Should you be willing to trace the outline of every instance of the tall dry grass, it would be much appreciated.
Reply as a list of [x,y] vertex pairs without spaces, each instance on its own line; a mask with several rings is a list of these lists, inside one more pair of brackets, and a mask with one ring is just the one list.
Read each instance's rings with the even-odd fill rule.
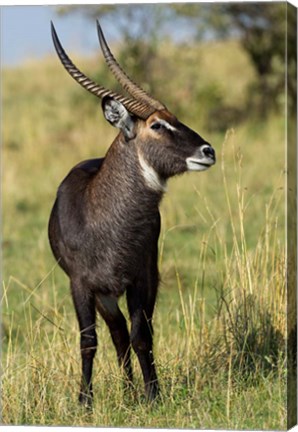
[[[96,358],[94,376],[95,407],[93,413],[86,413],[77,406],[77,393],[80,377],[79,334],[66,278],[54,262],[47,241],[47,221],[58,184],[70,168],[80,160],[102,155],[115,134],[103,121],[97,108],[83,101],[73,83],[51,59],[43,64],[34,65],[35,77],[32,81],[32,65],[5,74],[3,143],[4,273],[2,296],[2,416],[4,424],[26,424],[159,427],[275,429],[285,429],[285,281],[284,146],[284,119],[274,116],[265,124],[246,123],[225,135],[199,130],[216,147],[218,158],[217,166],[200,175],[190,174],[170,181],[168,192],[161,207],[162,217],[159,263],[162,279],[154,320],[156,361],[162,389],[161,404],[149,408],[142,401],[143,387],[140,370],[134,356],[133,361],[136,377],[135,390],[129,395],[123,394],[115,353],[106,326],[98,319],[99,348]],[[185,122],[198,129],[195,109],[187,118],[187,111],[183,109]],[[208,62],[213,57],[208,46]]]

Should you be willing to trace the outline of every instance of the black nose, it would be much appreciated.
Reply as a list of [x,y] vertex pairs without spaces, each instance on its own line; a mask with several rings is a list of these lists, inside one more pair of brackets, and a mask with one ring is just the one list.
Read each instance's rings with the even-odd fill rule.
[[215,160],[215,153],[214,149],[210,146],[207,146],[203,148],[203,151],[204,155]]

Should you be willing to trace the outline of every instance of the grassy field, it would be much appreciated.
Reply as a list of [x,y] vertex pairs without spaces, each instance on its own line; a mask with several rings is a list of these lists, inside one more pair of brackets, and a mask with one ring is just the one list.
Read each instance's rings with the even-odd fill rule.
[[[99,347],[95,362],[94,381],[95,403],[93,413],[87,413],[77,405],[77,395],[80,377],[79,333],[66,278],[53,259],[47,239],[47,222],[58,184],[74,164],[83,159],[103,155],[116,133],[103,119],[99,107],[67,76],[55,58],[3,72],[3,114],[2,118],[3,194],[2,383],[2,422],[9,424],[248,429],[286,429],[285,304],[285,260],[284,119],[274,115],[264,124],[251,120],[222,132],[208,129],[205,108],[196,100],[191,100],[192,88],[182,87],[187,82],[198,86],[196,94],[203,95],[202,88],[208,84],[227,100],[243,95],[254,74],[236,43],[228,45],[200,47],[198,77],[193,74],[194,58],[181,73],[177,64],[177,82],[167,82],[165,92],[171,96],[171,105],[164,96],[163,101],[175,111],[174,86],[178,87],[180,119],[201,133],[217,150],[218,162],[209,172],[188,174],[170,181],[167,194],[162,204],[162,226],[159,263],[162,280],[154,319],[156,363],[162,390],[162,401],[150,407],[143,402],[143,385],[138,364],[133,357],[136,378],[135,393],[124,395],[113,346],[104,323],[98,318]],[[96,70],[98,60],[85,61],[87,72]],[[166,66],[171,69],[175,57],[169,48]],[[230,57],[237,59],[231,67]],[[186,101],[193,110],[186,109]]]

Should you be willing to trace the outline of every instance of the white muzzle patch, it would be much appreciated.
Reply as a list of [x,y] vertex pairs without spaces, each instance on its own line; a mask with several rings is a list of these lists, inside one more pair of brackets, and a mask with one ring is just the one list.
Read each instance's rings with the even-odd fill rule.
[[202,148],[198,149],[193,155],[193,156],[187,158],[186,160],[187,170],[190,171],[204,171],[210,168],[215,162],[215,158],[204,155],[203,149],[204,151],[205,146],[202,146]]
[[187,170],[190,171],[204,171],[210,168],[211,164],[204,164],[200,159],[196,159],[191,157],[186,159]]

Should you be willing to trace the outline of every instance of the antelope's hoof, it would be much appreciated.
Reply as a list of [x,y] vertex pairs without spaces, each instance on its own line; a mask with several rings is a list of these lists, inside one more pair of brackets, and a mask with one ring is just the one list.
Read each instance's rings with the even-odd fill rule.
[[160,391],[159,386],[157,382],[152,382],[148,388],[146,388],[146,402],[150,404],[159,400],[160,398]]
[[93,395],[89,393],[89,394],[81,392],[80,391],[79,398],[79,403],[85,408],[89,410],[92,410],[93,406]]

